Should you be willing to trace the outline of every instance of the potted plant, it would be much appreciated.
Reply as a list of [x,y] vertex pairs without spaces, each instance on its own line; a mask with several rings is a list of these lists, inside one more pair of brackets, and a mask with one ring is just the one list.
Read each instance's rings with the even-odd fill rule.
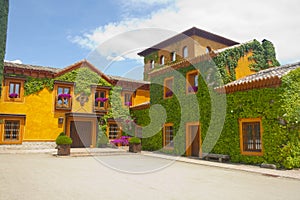
[[57,154],[58,155],[62,156],[66,155],[70,155],[70,148],[72,143],[72,139],[69,137],[63,132],[56,138],[56,142],[57,146],[56,148],[58,149]]
[[141,152],[141,139],[136,137],[131,137],[129,140],[129,152],[131,152],[136,153]]
[[98,136],[97,143],[97,147],[103,148],[107,147],[107,145],[109,142],[109,140],[107,136],[105,135],[107,134],[99,133]]

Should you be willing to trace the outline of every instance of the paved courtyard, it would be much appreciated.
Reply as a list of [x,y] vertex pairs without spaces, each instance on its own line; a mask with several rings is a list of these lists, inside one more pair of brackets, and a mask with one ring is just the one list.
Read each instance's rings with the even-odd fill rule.
[[280,199],[299,199],[299,195],[300,181],[291,179],[265,176],[257,174],[240,171],[180,162],[172,162],[165,159],[133,154],[115,155],[88,157],[56,157],[49,154],[2,154],[0,157],[0,199],[6,200],[17,199],[15,200],[56,199],[127,199],[150,199],[154,200],[163,199],[234,199],[273,199],[271,200]]

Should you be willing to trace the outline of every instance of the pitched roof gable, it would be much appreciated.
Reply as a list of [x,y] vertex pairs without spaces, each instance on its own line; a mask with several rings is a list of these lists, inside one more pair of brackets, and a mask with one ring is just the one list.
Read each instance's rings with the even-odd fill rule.
[[111,79],[102,72],[89,62],[88,61],[84,59],[69,66],[63,69],[56,74],[55,77],[57,77],[69,72],[77,69],[81,67],[86,67],[90,69],[92,71],[96,73],[101,77],[107,81],[107,82],[112,83]]

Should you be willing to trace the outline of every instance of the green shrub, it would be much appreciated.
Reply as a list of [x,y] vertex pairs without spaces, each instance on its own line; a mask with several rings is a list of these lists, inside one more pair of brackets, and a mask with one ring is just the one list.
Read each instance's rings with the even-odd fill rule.
[[141,142],[142,141],[138,138],[136,137],[132,137],[129,139],[129,143],[134,144],[140,144]]
[[59,145],[65,145],[63,144],[71,145],[72,143],[72,139],[66,135],[65,134],[63,131],[56,139],[56,144]]
[[109,140],[107,136],[105,135],[107,134],[99,133],[98,136],[97,143],[97,147],[101,147],[100,146],[108,144]]

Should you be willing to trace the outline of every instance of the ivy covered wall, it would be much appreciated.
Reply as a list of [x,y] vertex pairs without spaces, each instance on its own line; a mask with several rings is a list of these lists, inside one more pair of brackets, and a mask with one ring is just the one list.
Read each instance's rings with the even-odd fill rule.
[[0,0],[0,96],[1,96],[3,76],[4,62],[5,53],[6,45],[7,27],[8,16],[9,6],[9,0]]
[[[255,164],[268,163],[276,164],[279,167],[289,168],[300,167],[300,147],[299,140],[300,96],[299,92],[300,74],[300,68],[283,77],[281,87],[277,88],[271,88],[257,89],[229,94],[226,95],[226,109],[224,125],[220,136],[211,152],[230,155],[232,162]],[[152,82],[161,84],[151,84],[150,88],[151,98],[151,105],[158,104],[165,108],[167,115],[166,123],[170,122],[174,124],[174,132],[176,136],[174,143],[174,150],[164,152],[175,154],[182,154],[185,150],[185,130],[183,125],[186,122],[200,121],[201,126],[201,137],[204,142],[211,122],[212,113],[215,112],[212,106],[214,96],[220,95],[207,87],[206,80],[209,76],[199,77],[199,88],[196,95],[199,108],[200,117],[192,106],[191,102],[194,95],[186,95],[185,90],[185,83],[180,77],[180,73],[184,78],[186,73],[195,68],[190,67],[167,73],[153,78]],[[239,125],[238,120],[241,118],[261,118],[263,130],[263,156],[252,156],[242,155],[240,151],[240,140]],[[146,150],[158,150],[162,148],[162,131],[158,131],[156,135],[148,138],[143,138],[143,148]],[[163,99],[163,82],[164,78],[174,76],[174,94],[176,95],[169,99]],[[144,126],[151,122],[149,115],[149,109],[132,111],[133,116],[137,119],[137,124]],[[194,67],[200,68],[200,74],[206,67],[207,63],[202,63]],[[215,115],[214,121],[221,121],[222,115]],[[155,116],[160,118],[160,113]],[[283,120],[286,124],[279,123]]]
[[[218,69],[220,75],[221,75],[222,79],[225,84],[230,82],[236,80],[236,74],[235,69],[237,66],[239,60],[248,53],[252,52],[252,56],[249,57],[249,61],[253,61],[249,68],[254,71],[257,71],[271,67],[277,66],[281,65],[276,58],[275,49],[273,43],[265,39],[261,42],[254,39],[253,41],[246,43],[240,45],[234,48],[229,48],[223,51],[217,53],[213,60]],[[164,67],[159,64],[158,51],[156,51],[144,57],[144,64],[148,63],[150,60],[154,60],[156,64],[155,67],[156,69]],[[148,72],[149,71],[145,70],[144,79],[147,80],[148,78]],[[181,61],[182,59],[181,57],[177,62]],[[171,64],[167,63],[166,65]]]

